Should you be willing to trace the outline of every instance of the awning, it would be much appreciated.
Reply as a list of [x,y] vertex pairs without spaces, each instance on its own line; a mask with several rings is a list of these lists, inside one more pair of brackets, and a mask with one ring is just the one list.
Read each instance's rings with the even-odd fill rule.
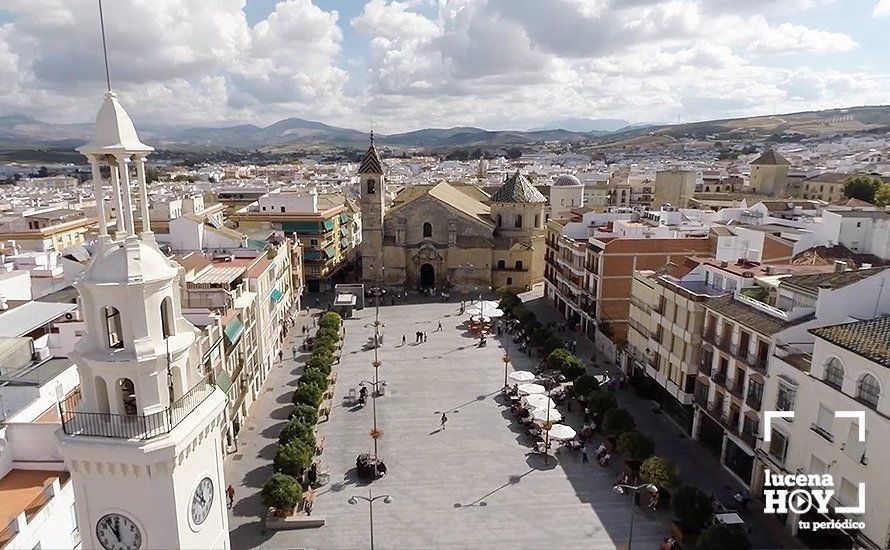
[[240,319],[235,318],[226,325],[224,333],[231,343],[235,343],[243,332],[244,326]]
[[263,241],[260,241],[252,239],[248,239],[247,243],[247,247],[253,249],[261,250],[265,248],[267,243]]
[[282,222],[282,230],[289,233],[294,232],[318,233],[323,232],[318,222],[308,221],[297,221],[295,222]]
[[283,294],[280,290],[276,289],[273,289],[270,294],[271,299],[276,303],[280,301],[283,296]]
[[327,230],[333,230],[334,226],[334,222],[333,219],[328,219],[323,222],[324,228]]
[[221,371],[216,377],[216,385],[226,394],[232,385],[232,381],[228,374],[224,371]]
[[303,252],[303,256],[304,260],[319,260],[323,258],[323,254],[322,251],[314,250],[308,250]]
[[335,247],[332,246],[325,249],[325,253],[326,255],[329,259],[334,257],[336,252]]
[[348,221],[348,217],[345,213],[341,213],[340,216],[340,221],[341,223],[345,223]]

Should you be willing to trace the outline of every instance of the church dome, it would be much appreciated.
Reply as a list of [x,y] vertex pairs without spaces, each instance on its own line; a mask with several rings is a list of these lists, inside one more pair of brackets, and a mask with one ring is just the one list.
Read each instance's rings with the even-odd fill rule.
[[580,186],[582,185],[580,181],[576,176],[569,174],[563,174],[556,178],[552,186]]
[[154,281],[174,278],[178,273],[177,269],[171,266],[166,258],[156,246],[149,245],[141,240],[133,240],[113,244],[104,250],[100,250],[87,269],[83,272],[82,281],[88,283],[103,284],[116,283],[125,284],[131,280]]

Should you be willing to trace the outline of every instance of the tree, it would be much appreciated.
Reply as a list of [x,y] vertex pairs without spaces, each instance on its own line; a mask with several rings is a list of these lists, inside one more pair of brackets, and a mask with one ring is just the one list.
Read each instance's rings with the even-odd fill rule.
[[42,166],[38,169],[37,176],[42,178],[50,176],[49,175],[49,170],[44,166]]
[[844,193],[846,197],[859,199],[869,203],[874,203],[876,193],[883,185],[883,181],[879,178],[860,174],[852,175],[845,179],[844,186]]
[[325,355],[321,354],[313,354],[308,361],[306,365],[306,370],[312,370],[322,372],[326,375],[330,374],[332,367],[331,358],[329,354]]
[[696,543],[696,547],[700,550],[749,550],[751,545],[746,536],[736,529],[723,525],[714,525],[701,532]]
[[544,353],[549,355],[551,353],[555,350],[560,349],[565,349],[565,341],[558,337],[551,335],[544,341],[540,347],[543,348]]
[[700,531],[708,522],[713,514],[713,507],[709,498],[703,492],[692,486],[684,486],[675,493],[671,499],[674,514],[684,527],[692,531]]
[[331,340],[335,342],[339,342],[339,333],[337,329],[332,327],[329,324],[319,329],[316,333],[316,343],[320,340]]
[[289,416],[289,420],[297,420],[308,426],[312,426],[318,423],[318,408],[302,403],[295,405]]
[[339,331],[342,323],[342,319],[340,315],[334,312],[326,312],[319,321],[319,328],[330,327],[335,329],[335,330]]
[[594,376],[587,374],[583,374],[573,380],[573,391],[575,396],[587,396],[593,391],[599,389],[599,382]]
[[669,488],[675,486],[679,478],[678,470],[676,465],[670,461],[660,456],[651,456],[644,461],[640,468],[640,476],[643,482],[653,484],[659,487]]
[[160,169],[153,167],[146,167],[145,172],[146,182],[150,183],[158,181],[160,177]]
[[569,381],[573,381],[584,374],[586,369],[581,360],[574,355],[570,355],[566,362],[561,366],[560,373]]
[[506,150],[505,155],[507,159],[519,159],[522,155],[522,150],[517,147],[513,147]]
[[290,515],[302,498],[303,490],[301,486],[294,477],[280,473],[276,473],[266,482],[262,489],[262,501],[264,505],[273,508],[281,515]]
[[626,461],[642,462],[653,455],[655,447],[654,441],[643,433],[635,430],[631,430],[621,434],[618,440],[617,445],[618,450],[624,457]]
[[279,446],[273,461],[273,466],[276,472],[284,473],[297,478],[301,477],[305,471],[311,464],[316,450],[299,439],[294,439],[289,442]]
[[612,408],[605,413],[603,417],[602,428],[605,434],[612,437],[618,437],[622,434],[633,430],[636,426],[632,416],[627,410],[620,408]]
[[594,418],[598,420],[602,420],[608,411],[617,407],[617,401],[612,393],[599,389],[595,389],[587,395],[586,402],[587,409]]
[[321,402],[323,394],[323,390],[312,384],[305,384],[298,386],[293,395],[293,402],[295,405],[302,404],[313,406],[317,408]]
[[878,206],[884,207],[890,205],[890,183],[886,184],[883,184],[880,188],[875,194],[874,200],[874,204]]
[[566,363],[574,356],[568,350],[563,347],[555,349],[548,354],[545,361],[550,368],[557,370],[561,370]]
[[306,369],[300,377],[298,382],[298,386],[309,384],[316,386],[322,390],[326,390],[328,386],[328,381],[327,374],[318,369]]
[[313,448],[315,447],[316,439],[314,424],[310,425],[303,423],[301,419],[293,418],[287,422],[280,432],[279,441],[279,445],[285,445],[295,440],[298,440]]

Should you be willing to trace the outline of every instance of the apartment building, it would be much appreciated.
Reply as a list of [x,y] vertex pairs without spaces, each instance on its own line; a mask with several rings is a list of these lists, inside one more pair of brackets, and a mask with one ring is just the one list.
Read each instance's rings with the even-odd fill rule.
[[97,224],[96,218],[87,216],[83,211],[65,208],[52,208],[50,209],[34,210],[5,214],[0,220],[0,241],[5,240],[15,241],[23,249],[41,252],[50,251],[63,251],[83,244],[85,235]]

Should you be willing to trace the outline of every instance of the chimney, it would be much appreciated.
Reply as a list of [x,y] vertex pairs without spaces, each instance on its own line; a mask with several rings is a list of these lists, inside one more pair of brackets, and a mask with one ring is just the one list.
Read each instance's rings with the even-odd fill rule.
[[843,272],[847,270],[847,262],[842,260],[835,260],[834,265],[834,272]]

